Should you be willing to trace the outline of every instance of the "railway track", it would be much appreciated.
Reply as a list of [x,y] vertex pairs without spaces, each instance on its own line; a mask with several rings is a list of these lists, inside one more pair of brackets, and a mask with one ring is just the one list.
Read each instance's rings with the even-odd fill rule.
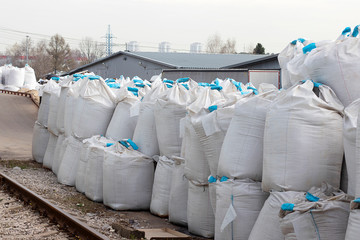
[[14,180],[0,172],[0,181],[1,185],[0,192],[0,215],[1,219],[0,226],[0,233],[1,239],[108,239],[108,237],[104,236],[64,211],[30,190],[21,185]]

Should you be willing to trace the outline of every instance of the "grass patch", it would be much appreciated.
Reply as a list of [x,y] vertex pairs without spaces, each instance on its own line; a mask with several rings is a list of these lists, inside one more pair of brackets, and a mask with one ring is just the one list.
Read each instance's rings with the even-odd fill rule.
[[65,202],[70,205],[69,206],[78,210],[84,213],[95,213],[104,211],[105,209],[104,205],[101,203],[94,202],[88,199],[85,195],[81,194],[75,194],[77,195],[65,197],[63,202]]
[[27,169],[42,168],[42,164],[37,163],[36,161],[32,161],[12,160],[1,160],[0,162],[0,166],[2,166],[8,168],[20,167],[22,169]]

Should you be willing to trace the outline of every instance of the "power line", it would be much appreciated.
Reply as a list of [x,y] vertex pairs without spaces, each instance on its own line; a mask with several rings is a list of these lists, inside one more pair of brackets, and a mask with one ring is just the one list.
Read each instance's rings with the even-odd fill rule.
[[[1,36],[1,37],[16,41],[25,39],[26,38],[21,38],[21,36],[29,36],[33,39],[42,40],[50,40],[52,36],[45,34],[23,31],[18,30],[4,27],[0,26],[0,32],[7,34],[12,34],[16,36],[10,37]],[[110,28],[110,24],[108,27],[108,31],[105,37],[106,38],[106,42],[101,42],[94,40],[92,41],[100,45],[106,46],[106,49],[107,55],[112,53],[112,48],[115,47],[126,47],[126,43],[122,44],[113,43],[113,38],[115,38],[111,32]],[[78,45],[84,40],[71,37],[62,36],[69,44],[74,46],[75,44],[78,48]],[[158,46],[154,46],[144,45],[139,44],[140,49],[141,48],[154,49],[158,49]],[[188,49],[176,48],[171,48],[171,50],[175,51],[186,52],[190,52],[190,50]],[[143,43],[155,44],[157,43],[145,42]],[[8,45],[10,46],[12,44],[8,44],[2,43],[2,45]],[[205,51],[201,51],[201,53],[205,53]]]

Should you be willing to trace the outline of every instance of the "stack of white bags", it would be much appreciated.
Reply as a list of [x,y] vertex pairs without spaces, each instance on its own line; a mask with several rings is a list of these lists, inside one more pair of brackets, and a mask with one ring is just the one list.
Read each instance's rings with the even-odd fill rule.
[[[360,233],[358,226],[360,222],[360,190],[360,167],[358,117],[360,106],[360,74],[359,57],[356,50],[360,47],[357,26],[353,32],[346,29],[337,40],[317,42],[301,39],[291,42],[279,55],[279,61],[282,68],[282,91],[269,84],[261,84],[257,90],[250,83],[244,84],[231,79],[216,79],[210,83],[198,83],[189,78],[181,78],[174,81],[155,76],[148,82],[137,77],[105,80],[93,74],[68,76],[57,80],[51,80],[45,88],[37,122],[34,128],[33,157],[56,174],[60,183],[73,186],[93,201],[101,202],[114,210],[149,210],[152,214],[162,217],[168,217],[170,222],[187,227],[190,233],[208,238],[223,239],[299,239],[357,239]],[[348,178],[342,178],[343,158],[344,152]]]

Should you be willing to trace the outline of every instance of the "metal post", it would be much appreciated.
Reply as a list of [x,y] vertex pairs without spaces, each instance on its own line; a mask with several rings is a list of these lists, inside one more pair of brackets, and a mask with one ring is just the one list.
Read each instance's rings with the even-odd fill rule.
[[26,64],[28,64],[29,50],[29,36],[26,36]]

